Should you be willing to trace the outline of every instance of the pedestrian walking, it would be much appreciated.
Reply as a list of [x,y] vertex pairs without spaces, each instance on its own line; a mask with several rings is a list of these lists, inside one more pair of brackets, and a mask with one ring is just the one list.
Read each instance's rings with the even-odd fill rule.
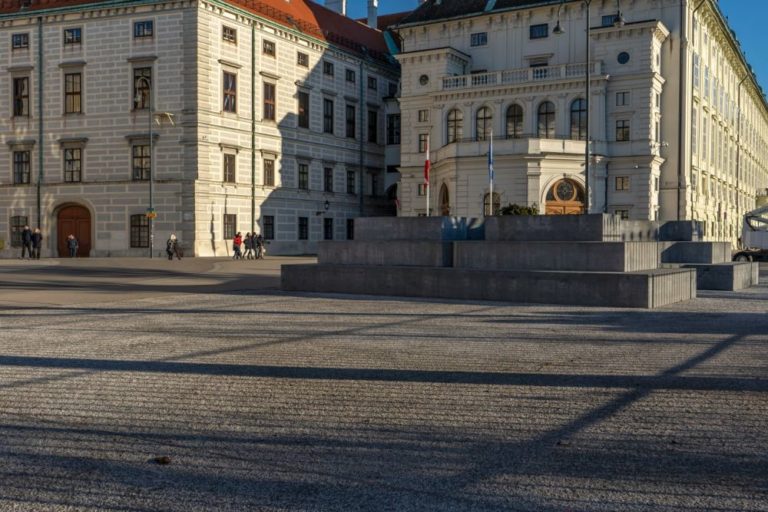
[[263,259],[266,251],[264,244],[264,240],[261,234],[258,234],[255,239],[254,242],[256,249],[256,259]]
[[32,245],[33,253],[32,257],[36,259],[40,259],[41,253],[42,243],[43,237],[39,227],[34,230],[32,234]]
[[241,250],[242,244],[242,235],[238,231],[233,240],[233,259],[242,259],[242,254]]
[[253,251],[253,239],[252,235],[249,231],[245,237],[244,242],[245,252],[244,257],[249,260],[254,258]]
[[180,261],[181,257],[179,251],[179,244],[176,236],[173,232],[167,241],[166,247],[166,251],[169,262],[175,255]]
[[67,245],[69,252],[69,258],[75,258],[79,249],[79,245],[78,241],[72,233],[67,238]]
[[21,233],[22,251],[20,260],[25,258],[25,252],[30,260],[33,257],[32,250],[32,232],[28,225],[25,225]]

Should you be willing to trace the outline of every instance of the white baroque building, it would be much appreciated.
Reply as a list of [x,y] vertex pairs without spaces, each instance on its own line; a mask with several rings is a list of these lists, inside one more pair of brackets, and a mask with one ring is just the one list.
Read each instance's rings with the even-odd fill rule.
[[[764,96],[715,0],[623,0],[623,24],[618,22],[616,0],[591,0],[589,16],[591,60],[586,64],[586,5],[584,1],[538,0],[427,0],[397,26],[403,49],[397,57],[402,67],[401,215],[425,215],[426,207],[423,174],[425,140],[429,137],[432,168],[430,213],[477,216],[506,204],[537,205],[542,213],[579,213],[585,209],[586,75],[588,71],[591,91],[589,99],[591,150],[589,185],[591,212],[615,213],[635,220],[705,220],[708,239],[736,241],[743,212],[753,209],[768,185],[768,110]],[[491,129],[494,137],[495,196],[490,201],[487,157]]]
[[[9,100],[0,103],[0,256],[18,256],[19,233],[24,224],[43,228],[44,255],[63,255],[66,236],[74,233],[80,241],[80,256],[147,255],[150,242],[150,170],[153,178],[152,205],[158,217],[153,221],[155,255],[163,251],[168,234],[175,231],[189,255],[230,255],[233,233],[255,231],[271,241],[271,253],[312,253],[321,239],[343,239],[351,235],[351,218],[395,209],[385,197],[386,170],[399,162],[385,162],[386,119],[398,106],[387,99],[396,96],[400,69],[389,53],[395,48],[392,37],[307,0],[126,0],[122,1],[22,0],[0,3],[0,88]],[[149,138],[150,101],[154,107],[152,146]]]

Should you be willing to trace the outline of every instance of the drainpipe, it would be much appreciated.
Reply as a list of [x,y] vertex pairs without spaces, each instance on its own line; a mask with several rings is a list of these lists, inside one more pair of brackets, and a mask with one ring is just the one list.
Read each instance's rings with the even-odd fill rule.
[[360,216],[364,217],[364,129],[364,110],[365,106],[364,71],[364,60],[367,56],[367,49],[363,46],[363,57],[360,61],[359,70],[359,91],[360,103],[359,122],[360,126],[359,155],[359,189],[360,193],[359,202]]
[[251,233],[255,234],[255,179],[256,173],[255,168],[256,164],[255,147],[255,134],[256,124],[255,117],[256,113],[255,98],[256,76],[255,69],[255,25],[252,21],[251,40],[251,115],[252,119],[251,128]]
[[42,228],[41,188],[44,176],[43,161],[44,156],[43,139],[44,134],[43,117],[43,18],[38,16],[38,121],[39,125],[38,146],[38,161],[39,169],[37,181],[37,227]]

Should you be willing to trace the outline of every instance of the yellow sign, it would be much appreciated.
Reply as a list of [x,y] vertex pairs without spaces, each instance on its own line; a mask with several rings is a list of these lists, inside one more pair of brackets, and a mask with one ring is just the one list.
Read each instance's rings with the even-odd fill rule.
[[153,219],[157,218],[157,213],[153,211],[152,212],[148,212],[146,213],[146,217],[149,219]]

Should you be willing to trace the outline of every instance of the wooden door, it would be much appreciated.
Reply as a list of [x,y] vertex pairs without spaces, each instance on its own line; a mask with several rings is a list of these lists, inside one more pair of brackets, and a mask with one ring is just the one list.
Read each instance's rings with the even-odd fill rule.
[[554,184],[548,192],[546,199],[546,207],[545,211],[547,215],[582,214],[585,208],[584,192],[580,185],[571,180],[563,179]]
[[57,239],[58,241],[58,253],[60,257],[69,257],[69,252],[67,246],[67,237],[71,234],[75,236],[79,244],[77,255],[79,257],[89,257],[91,248],[91,224],[90,213],[86,208],[76,205],[63,207],[59,212],[58,217]]

